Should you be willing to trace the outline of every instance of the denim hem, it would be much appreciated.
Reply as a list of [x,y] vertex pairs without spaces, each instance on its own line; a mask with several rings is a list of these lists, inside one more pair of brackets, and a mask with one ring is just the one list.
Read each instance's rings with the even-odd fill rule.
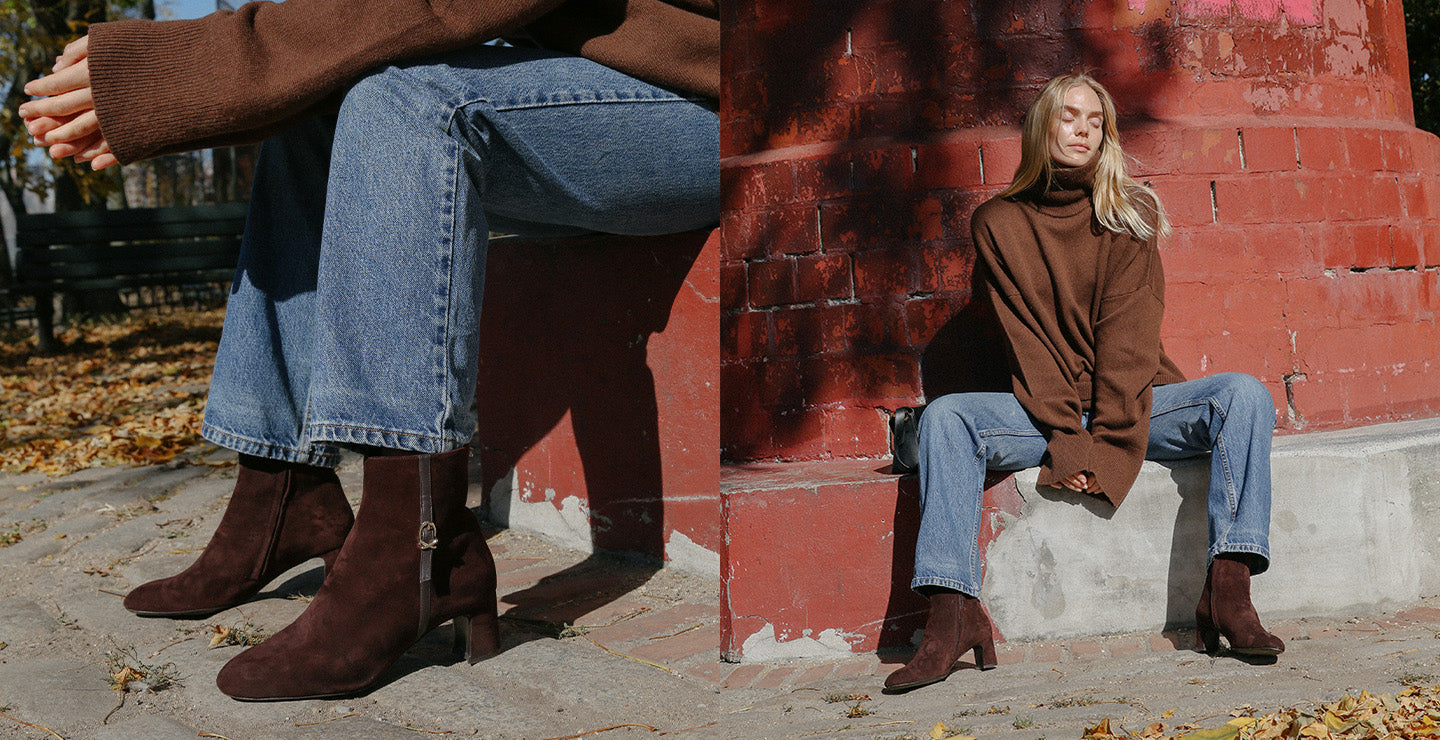
[[1267,547],[1261,545],[1245,544],[1221,543],[1212,547],[1207,560],[1207,567],[1218,554],[1233,553],[1253,554],[1261,556],[1264,560],[1251,575],[1258,575],[1267,571],[1270,564],[1270,555]]
[[437,454],[451,451],[469,445],[469,440],[458,440],[448,437],[397,430],[342,424],[312,422],[308,426],[309,433],[315,439],[340,445],[357,445],[407,451],[423,454]]
[[339,451],[319,451],[324,448],[312,445],[308,450],[299,450],[243,437],[222,431],[207,423],[202,423],[201,436],[208,441],[239,453],[264,458],[319,467],[334,468],[340,463]]
[[911,586],[912,590],[918,591],[922,586],[938,586],[961,592],[975,598],[979,598],[979,589],[973,589],[953,579],[937,577],[923,577],[917,576],[912,579]]

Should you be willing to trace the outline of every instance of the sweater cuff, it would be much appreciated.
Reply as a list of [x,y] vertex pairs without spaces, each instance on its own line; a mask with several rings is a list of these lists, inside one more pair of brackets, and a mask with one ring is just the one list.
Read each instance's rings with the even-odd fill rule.
[[215,116],[214,106],[201,94],[201,109],[178,108],[171,100],[153,98],[153,92],[194,77],[208,62],[200,52],[203,19],[159,23],[151,21],[125,21],[102,23],[90,27],[89,64],[95,108],[102,134],[121,163],[129,163],[152,156],[190,135],[195,120]]
[[1132,450],[1098,441],[1093,447],[1091,462],[1093,471],[1102,487],[1105,497],[1114,505],[1118,507],[1128,493],[1137,478],[1144,456],[1144,449]]
[[1083,428],[1076,430],[1052,430],[1047,447],[1047,454],[1040,471],[1038,485],[1059,486],[1061,480],[1075,473],[1092,470],[1091,455],[1093,444],[1090,433]]

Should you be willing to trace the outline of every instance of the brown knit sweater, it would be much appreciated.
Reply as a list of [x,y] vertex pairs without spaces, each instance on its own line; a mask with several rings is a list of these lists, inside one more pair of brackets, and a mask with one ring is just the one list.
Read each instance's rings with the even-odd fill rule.
[[[1134,483],[1146,451],[1153,386],[1185,380],[1183,375],[1162,349],[1159,334],[1163,308],[1164,281],[1156,243],[1105,230],[1095,219],[1085,170],[1058,170],[1051,190],[1036,190],[1011,199],[994,198],[981,205],[971,218],[974,242],[986,268],[990,295],[1008,340],[1014,394],[1049,441],[1038,483],[1051,486],[1076,472],[1094,473],[1106,497],[1117,507]],[[1092,414],[1089,430],[1082,425],[1082,411]]]
[[170,152],[259,140],[326,107],[358,77],[381,64],[457,49],[509,34],[523,33],[543,46],[580,55],[652,83],[717,99],[720,91],[718,0],[289,0],[283,3],[253,2],[237,10],[184,21],[122,21],[91,26],[89,49],[91,79],[101,131],[122,164]]

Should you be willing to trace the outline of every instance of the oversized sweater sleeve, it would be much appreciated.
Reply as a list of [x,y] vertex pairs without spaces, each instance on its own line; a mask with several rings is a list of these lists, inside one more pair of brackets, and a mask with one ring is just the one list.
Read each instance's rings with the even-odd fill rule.
[[985,204],[972,216],[972,237],[984,265],[989,295],[1007,340],[1013,392],[1047,439],[1047,450],[1038,481],[1041,485],[1054,485],[1073,473],[1091,470],[1091,435],[1082,424],[1082,402],[1074,380],[1065,365],[1066,351],[1047,336],[1042,325],[1046,302],[1037,296],[1027,295],[1020,285],[1035,283],[1018,275],[1018,270],[1043,269],[1043,265],[1007,263],[996,243],[996,237],[991,227],[989,204]]
[[[680,75],[694,74],[704,60],[718,58],[718,21],[654,0],[621,3],[591,0],[290,0],[282,3],[251,2],[232,12],[223,11],[189,21],[126,21],[98,24],[90,28],[89,56],[92,85],[102,133],[122,163],[171,152],[255,140],[275,132],[326,105],[364,73],[381,64],[459,49],[516,31],[548,15],[547,31],[565,22],[589,22],[588,30],[563,39],[582,55],[587,48],[617,68],[655,51],[700,47],[703,51],[679,61]],[[650,40],[659,27],[669,28],[670,41]],[[700,78],[692,87],[718,86],[718,67],[713,81]]]
[[1135,482],[1147,447],[1153,382],[1161,363],[1160,329],[1163,310],[1164,280],[1155,238],[1145,241],[1121,238],[1106,270],[1095,328],[1095,361],[1091,429],[1094,441],[1090,464],[1107,497],[1117,506]]

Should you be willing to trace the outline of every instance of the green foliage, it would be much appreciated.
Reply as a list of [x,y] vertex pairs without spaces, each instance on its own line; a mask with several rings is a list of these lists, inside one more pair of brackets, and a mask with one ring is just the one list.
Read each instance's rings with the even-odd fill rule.
[[1412,90],[1417,127],[1440,135],[1440,0],[1404,0],[1404,11],[1405,15]]

